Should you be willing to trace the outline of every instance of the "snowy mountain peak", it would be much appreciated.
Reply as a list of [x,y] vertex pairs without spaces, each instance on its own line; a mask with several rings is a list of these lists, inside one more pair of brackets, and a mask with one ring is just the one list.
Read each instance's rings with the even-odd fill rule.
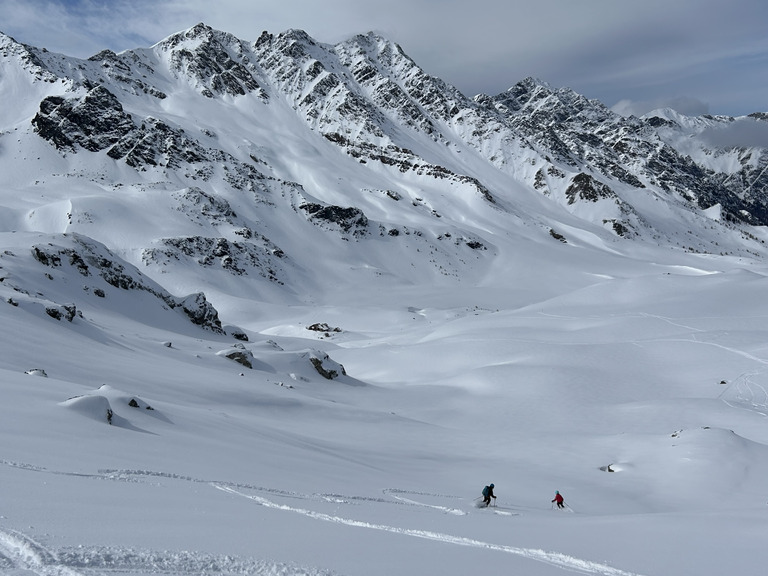
[[168,59],[171,72],[177,76],[188,77],[195,80],[203,96],[211,98],[217,95],[242,96],[248,93],[257,93],[261,98],[266,98],[266,94],[255,77],[248,64],[247,54],[249,50],[246,43],[237,39],[233,35],[215,30],[205,24],[201,23],[187,30],[173,35],[155,45],[154,49]]
[[50,82],[56,81],[56,77],[47,68],[45,64],[38,55],[38,50],[18,42],[13,38],[5,34],[0,31],[0,56],[4,67],[9,66],[18,66],[29,73],[34,79]]
[[[187,215],[188,190],[199,190],[205,230],[189,230],[180,222],[173,232],[134,239],[127,249],[146,265],[172,261],[171,254],[201,263],[221,262],[221,274],[249,273],[294,290],[301,270],[313,270],[312,260],[294,248],[287,229],[303,230],[333,253],[352,237],[359,243],[378,236],[418,270],[450,270],[446,277],[461,277],[477,266],[491,266],[500,230],[509,235],[510,221],[535,223],[534,237],[545,239],[553,232],[567,242],[562,230],[586,230],[605,246],[629,239],[699,252],[763,253],[749,225],[768,222],[764,155],[734,157],[725,169],[724,156],[690,155],[682,137],[691,133],[677,116],[674,125],[653,118],[625,119],[568,88],[555,89],[537,78],[526,78],[498,96],[470,99],[438,78],[429,76],[395,43],[376,33],[360,34],[334,46],[318,43],[302,30],[266,33],[250,43],[201,23],[166,38],[151,48],[116,53],[105,50],[85,61],[25,48],[4,37],[5,54],[28,55],[8,62],[22,73],[33,75],[31,64],[64,82],[35,95],[39,103],[7,112],[26,119],[26,146],[50,145],[78,179],[95,182],[93,174],[112,174],[113,184],[139,192],[160,187],[169,191],[170,207]],[[68,228],[109,244],[110,233],[72,222]],[[406,271],[382,259],[375,265],[398,278],[433,277]],[[660,201],[671,215],[662,216],[653,207]],[[423,256],[438,248],[439,261]],[[12,90],[12,79],[0,85]]]

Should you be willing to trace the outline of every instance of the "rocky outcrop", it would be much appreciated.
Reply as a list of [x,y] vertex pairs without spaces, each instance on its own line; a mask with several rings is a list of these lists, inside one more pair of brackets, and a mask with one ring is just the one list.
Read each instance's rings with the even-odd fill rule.
[[31,121],[40,136],[62,150],[75,151],[75,144],[94,153],[110,146],[136,128],[129,114],[125,113],[121,104],[114,94],[102,86],[98,85],[93,87],[80,97],[66,98],[59,96],[49,96],[41,102],[39,111]]
[[570,184],[566,190],[566,195],[568,199],[568,203],[572,204],[578,201],[596,202],[605,199],[614,199],[618,198],[611,188],[605,184],[597,181],[591,176],[582,172],[573,177]]
[[142,260],[148,265],[163,266],[172,261],[186,259],[192,261],[205,268],[220,268],[234,275],[243,276],[255,273],[273,282],[280,284],[284,283],[282,268],[278,262],[283,256],[283,252],[263,237],[259,238],[248,234],[254,240],[259,240],[260,244],[250,241],[232,241],[219,237],[177,237],[163,239],[157,242],[160,246],[143,250]]
[[[76,234],[65,237],[69,246],[51,243],[32,246],[32,255],[42,265],[52,268],[68,266],[84,276],[96,275],[108,285],[121,290],[146,292],[157,298],[170,309],[178,309],[193,323],[201,327],[219,334],[224,334],[216,309],[207,300],[203,293],[197,293],[182,297],[175,297],[144,275],[137,269],[111,253],[105,246],[81,235]],[[46,306],[46,313],[56,319],[65,319],[71,322],[79,313],[75,304],[66,303]]]
[[177,169],[184,164],[201,163],[209,160],[207,153],[199,143],[185,135],[183,130],[172,127],[161,120],[151,117],[144,120],[141,125],[123,133],[106,154],[116,160],[123,159],[130,166],[136,168],[161,165],[171,169]]
[[346,371],[342,365],[332,360],[326,353],[314,350],[309,355],[309,360],[317,372],[324,378],[330,380],[336,379],[342,375],[346,376]]
[[238,343],[232,347],[218,352],[217,354],[235,362],[249,369],[253,369],[254,359],[253,353],[250,350],[246,349],[244,345]]
[[368,220],[360,209],[352,207],[346,207],[332,206],[315,203],[304,203],[299,206],[299,209],[306,212],[310,221],[334,225],[344,232],[349,233],[354,236],[364,236],[367,232]]

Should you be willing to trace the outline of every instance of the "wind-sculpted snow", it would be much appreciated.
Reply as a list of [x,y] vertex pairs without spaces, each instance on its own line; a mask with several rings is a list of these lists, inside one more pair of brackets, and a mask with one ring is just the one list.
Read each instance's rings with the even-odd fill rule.
[[128,576],[159,573],[180,576],[198,576],[202,574],[218,574],[222,576],[248,575],[259,576],[331,576],[335,573],[326,570],[246,558],[237,558],[227,555],[218,555],[187,551],[165,551],[143,550],[121,547],[91,546],[64,547],[58,550],[47,548],[24,533],[14,530],[8,531],[0,529],[0,570],[6,574],[33,574],[39,576],[77,576],[100,575],[106,572],[123,574]]
[[58,555],[48,550],[43,546],[31,538],[17,531],[6,532],[0,529],[0,568],[9,573],[30,573],[42,576],[78,576],[84,573],[70,567],[67,562],[61,560]]

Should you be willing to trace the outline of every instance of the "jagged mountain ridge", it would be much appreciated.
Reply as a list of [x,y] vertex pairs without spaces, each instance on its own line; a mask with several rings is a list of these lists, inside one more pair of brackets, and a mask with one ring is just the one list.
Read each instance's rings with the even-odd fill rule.
[[[526,79],[499,95],[468,98],[446,83],[425,73],[394,43],[376,34],[359,35],[335,46],[318,43],[300,30],[274,35],[266,32],[251,43],[201,24],[146,48],[116,54],[107,50],[85,60],[54,54],[0,37],[4,93],[24,91],[25,99],[1,113],[5,165],[23,166],[5,183],[3,195],[26,196],[39,185],[60,188],[64,203],[40,201],[37,206],[14,206],[5,226],[52,233],[75,232],[111,245],[150,224],[156,235],[133,238],[115,249],[155,278],[178,262],[190,262],[210,272],[205,281],[219,290],[247,292],[220,278],[242,275],[265,280],[257,291],[261,297],[301,293],[301,286],[318,282],[318,261],[336,263],[330,276],[352,268],[414,283],[479,274],[499,255],[500,243],[528,239],[558,247],[569,240],[568,230],[584,229],[615,251],[627,240],[697,252],[762,255],[763,244],[751,224],[766,224],[766,151],[761,149],[712,151],[741,159],[726,174],[677,151],[668,133],[678,130],[673,119],[624,118],[568,89],[555,90],[539,80]],[[147,202],[155,214],[142,223],[111,221],[92,206],[95,195],[105,195],[115,202]],[[318,249],[315,254],[286,249],[296,235]],[[196,286],[195,273],[189,275],[179,286]],[[393,266],[392,251],[403,255],[401,266]]]
[[[567,88],[554,90],[543,84],[527,79],[493,100],[494,105],[506,114],[513,126],[535,142],[551,142],[549,150],[560,154],[560,161],[572,166],[586,163],[602,175],[636,188],[652,187],[678,195],[704,209],[720,203],[729,218],[759,224],[766,222],[764,193],[768,184],[764,171],[766,158],[764,150],[726,149],[708,151],[714,155],[732,155],[738,158],[739,170],[719,171],[675,149],[675,139],[669,137],[671,133],[695,135],[697,131],[686,131],[680,114],[676,120],[663,118],[655,111],[643,119],[622,117],[613,113],[598,102],[589,100]],[[702,119],[698,133],[705,127],[734,123],[734,117],[708,117]],[[753,155],[758,156],[757,162],[751,162]]]

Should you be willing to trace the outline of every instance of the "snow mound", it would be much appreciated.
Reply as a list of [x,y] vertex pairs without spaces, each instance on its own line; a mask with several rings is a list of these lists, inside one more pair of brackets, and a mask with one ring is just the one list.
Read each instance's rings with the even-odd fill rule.
[[732,504],[751,506],[754,498],[762,498],[763,480],[768,472],[768,447],[743,437],[728,429],[703,427],[696,429],[679,430],[648,444],[631,460],[610,465],[613,471],[624,473],[615,477],[643,478],[649,491],[662,500],[669,500],[671,505],[693,506],[699,503],[701,494],[709,494],[708,506]]
[[71,398],[60,404],[61,405],[91,419],[108,423],[111,423],[114,414],[109,401],[106,397],[99,395],[88,395]]
[[[71,398],[59,404],[91,419],[117,426],[134,430],[141,430],[129,422],[128,418],[145,414],[165,422],[171,422],[165,415],[153,408],[150,404],[136,396],[129,395],[108,385],[103,385],[92,393]],[[118,415],[118,410],[124,416]]]

